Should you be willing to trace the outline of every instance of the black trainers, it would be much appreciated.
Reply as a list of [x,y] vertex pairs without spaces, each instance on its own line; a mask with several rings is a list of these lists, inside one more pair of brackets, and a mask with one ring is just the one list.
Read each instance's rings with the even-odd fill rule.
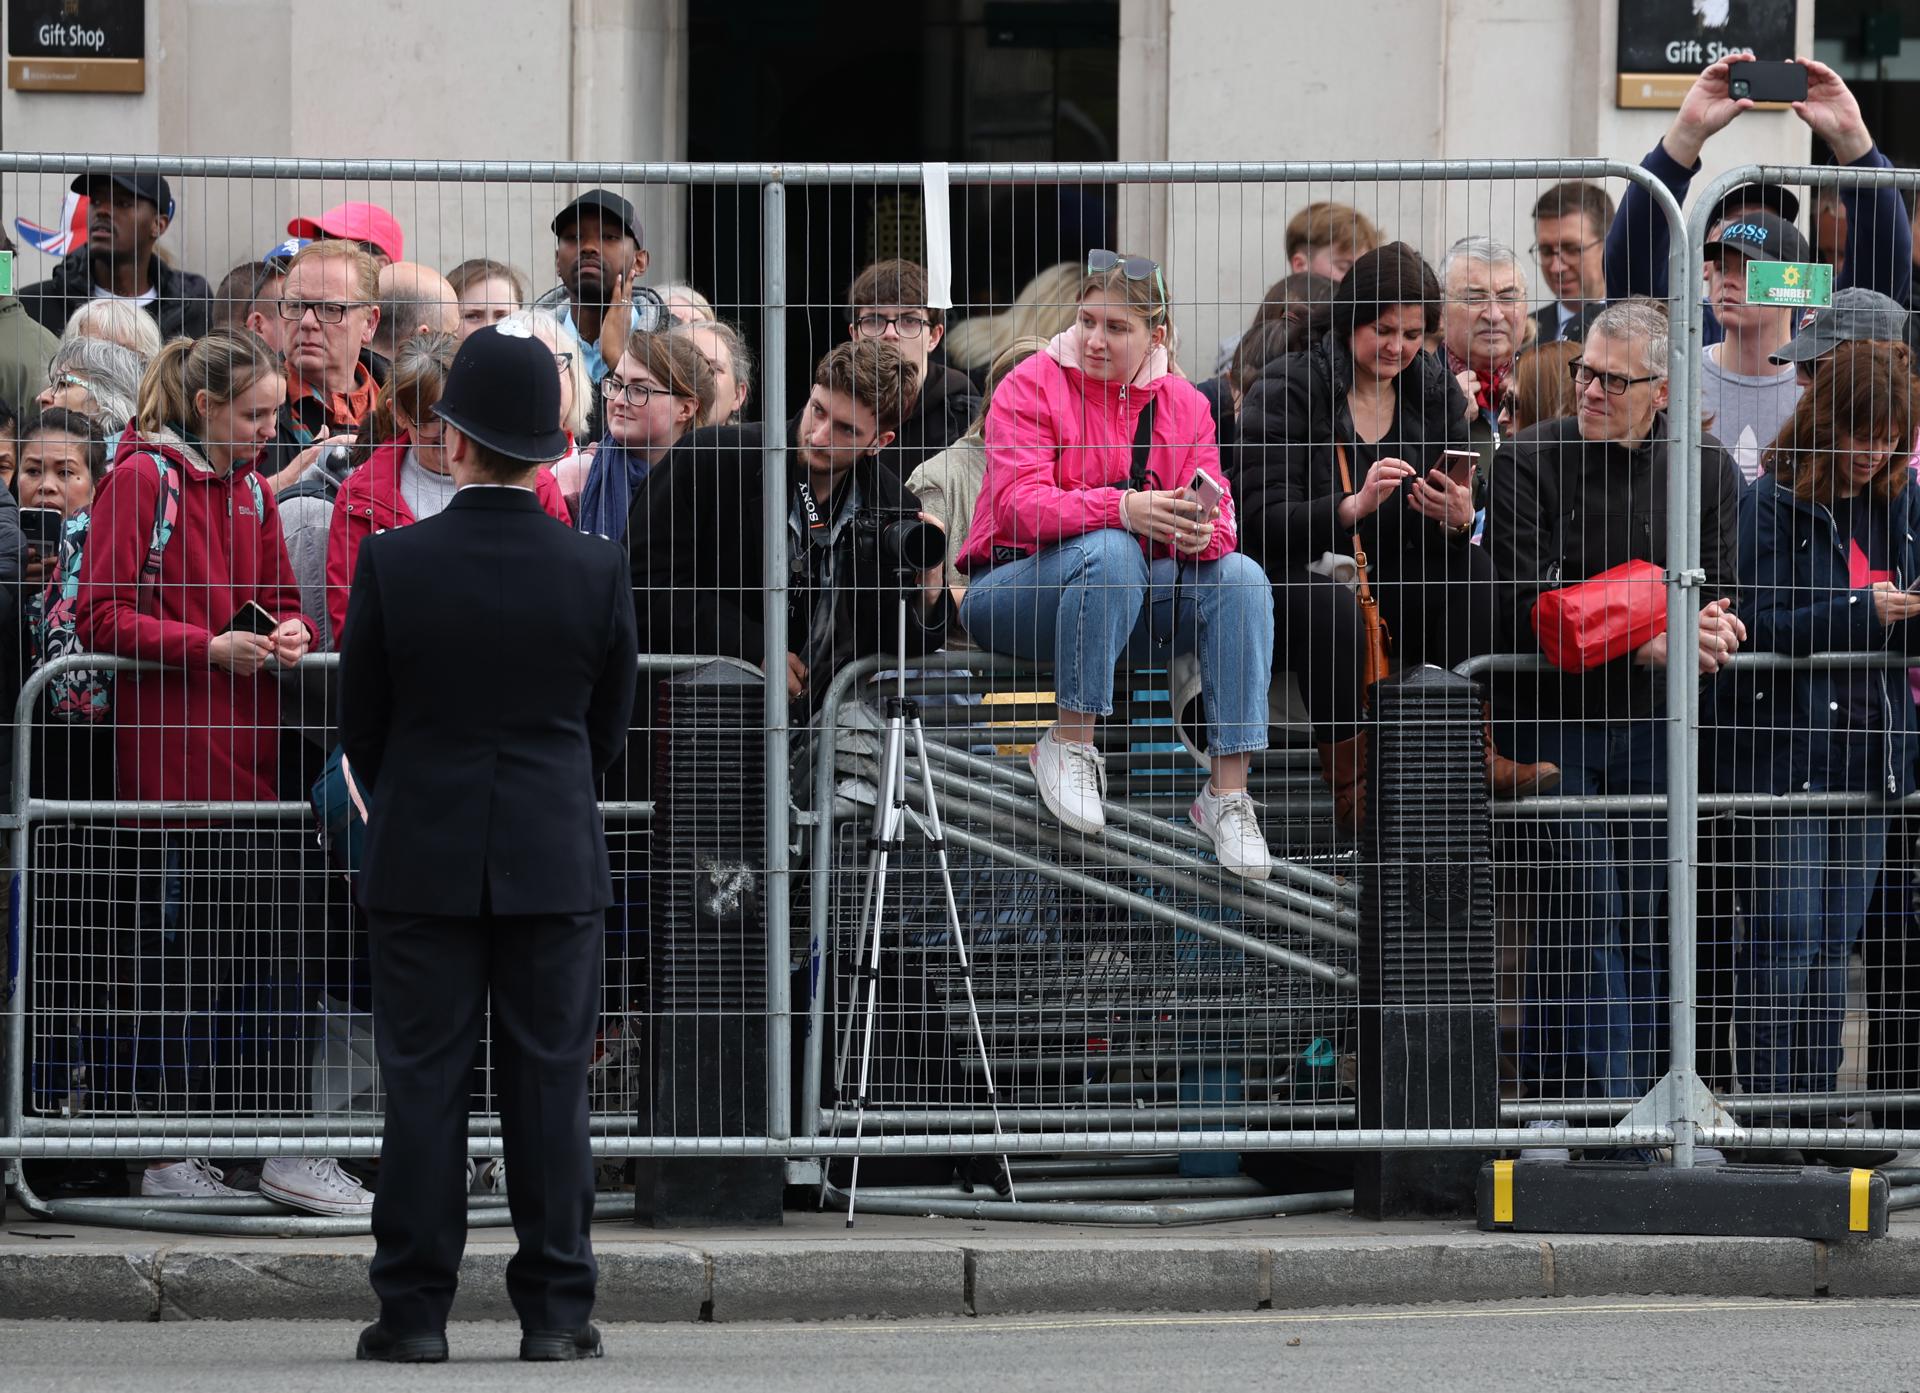
[[450,1353],[444,1331],[403,1336],[390,1330],[378,1322],[365,1328],[360,1334],[356,1352],[356,1360],[401,1363],[433,1363],[446,1362]]
[[523,1334],[519,1357],[523,1362],[552,1362],[603,1357],[603,1347],[600,1333],[594,1325],[588,1324],[576,1330],[542,1331],[527,1330]]

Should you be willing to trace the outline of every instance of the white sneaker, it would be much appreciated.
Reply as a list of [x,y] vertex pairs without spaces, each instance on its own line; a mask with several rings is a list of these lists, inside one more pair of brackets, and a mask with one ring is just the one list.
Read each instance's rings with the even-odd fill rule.
[[1271,855],[1259,825],[1253,800],[1245,790],[1218,795],[1209,783],[1191,805],[1188,815],[1192,825],[1212,838],[1218,860],[1222,868],[1249,880],[1266,880],[1271,872]]
[[260,1194],[292,1209],[326,1216],[370,1214],[374,1197],[358,1181],[344,1172],[334,1158],[276,1158],[265,1161],[260,1178]]
[[[1564,1145],[1540,1145],[1522,1148],[1517,1155],[1519,1160],[1567,1161],[1571,1159],[1570,1149]],[[1543,1142],[1551,1142],[1563,1136],[1566,1129],[1566,1122],[1559,1120],[1536,1119],[1527,1124],[1526,1131],[1539,1134],[1538,1139]]]
[[1061,741],[1055,728],[1050,730],[1030,751],[1029,758],[1044,806],[1067,828],[1089,835],[1101,832],[1106,824],[1102,804],[1106,786],[1104,758],[1095,746]]
[[242,1197],[242,1192],[224,1184],[224,1172],[204,1160],[185,1160],[162,1166],[149,1166],[144,1170],[140,1191],[142,1197],[174,1197],[217,1198]]
[[483,1161],[468,1160],[468,1188],[470,1194],[497,1195],[502,1196],[506,1194],[506,1174],[504,1159],[495,1158]]

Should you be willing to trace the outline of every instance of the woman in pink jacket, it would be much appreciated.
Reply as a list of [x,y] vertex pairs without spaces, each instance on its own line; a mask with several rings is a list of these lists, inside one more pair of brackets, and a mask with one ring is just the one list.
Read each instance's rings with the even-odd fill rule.
[[971,576],[960,617],[972,641],[995,652],[1053,664],[1059,717],[1030,755],[1043,802],[1065,826],[1090,835],[1103,828],[1104,765],[1093,739],[1098,718],[1111,714],[1116,665],[1126,656],[1149,662],[1174,648],[1197,653],[1206,700],[1211,780],[1190,808],[1190,820],[1213,839],[1222,867],[1253,880],[1267,878],[1272,862],[1246,786],[1251,753],[1267,746],[1267,697],[1274,639],[1271,588],[1260,568],[1236,550],[1235,523],[1206,399],[1170,368],[1167,284],[1159,266],[1148,258],[1090,252],[1075,324],[1015,369],[995,392],[985,425],[987,468],[975,522],[957,564]]

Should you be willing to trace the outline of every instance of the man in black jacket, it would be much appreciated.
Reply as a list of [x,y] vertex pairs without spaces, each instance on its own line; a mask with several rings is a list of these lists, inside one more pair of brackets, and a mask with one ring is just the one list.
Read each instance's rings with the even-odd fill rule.
[[[875,464],[912,402],[912,373],[889,342],[861,341],[840,345],[819,362],[807,402],[788,430],[786,445],[790,499],[789,651],[785,675],[790,695],[805,709],[825,691],[836,671],[855,658],[896,648],[899,587],[894,578],[880,573],[865,523],[884,516],[915,516],[919,507],[897,476]],[[727,654],[760,665],[767,595],[761,525],[765,483],[765,444],[761,426],[705,428],[686,437],[647,475],[635,496],[628,526],[632,581],[643,653]],[[907,645],[910,655],[936,649],[944,638],[945,598],[938,565],[921,579],[909,606]]]
[[205,336],[209,323],[209,285],[203,277],[178,270],[160,258],[154,248],[170,224],[175,205],[166,179],[154,174],[83,174],[72,181],[71,190],[89,197],[87,246],[64,257],[50,278],[21,290],[19,297],[34,319],[58,337],[75,309],[97,295],[136,300],[156,319],[163,339]]
[[358,1357],[412,1363],[446,1359],[445,1326],[466,1231],[463,1176],[470,1069],[491,1002],[492,1052],[519,1249],[507,1268],[507,1287],[523,1327],[523,1360],[597,1357],[601,1340],[589,1322],[597,1273],[588,1233],[594,1204],[586,1077],[598,1020],[604,960],[603,912],[612,901],[608,857],[594,786],[625,743],[636,675],[633,615],[620,548],[553,522],[533,493],[539,464],[565,451],[551,352],[535,338],[485,328],[464,341],[435,411],[450,427],[447,448],[459,492],[440,516],[368,539],[359,552],[342,655],[342,743],[369,810],[359,898],[370,916],[376,1040],[387,1104],[371,1278],[382,1316],[362,1334]]
[[[1501,617],[1518,652],[1538,651],[1533,611],[1544,592],[1581,583],[1634,559],[1674,567],[1667,548],[1667,484],[1673,441],[1667,410],[1668,329],[1664,311],[1648,301],[1629,301],[1609,307],[1591,324],[1576,363],[1579,415],[1539,424],[1502,446],[1494,462],[1485,537],[1501,585]],[[1556,826],[1563,907],[1539,918],[1523,1068],[1547,1096],[1640,1097],[1655,1083],[1662,1066],[1666,958],[1665,837],[1663,817],[1610,822],[1597,817]],[[1564,796],[1666,792],[1665,674],[1671,662],[1696,662],[1703,673],[1718,672],[1746,636],[1734,609],[1739,475],[1719,443],[1704,435],[1697,478],[1706,602],[1694,633],[1658,636],[1635,651],[1580,675],[1522,675],[1495,715],[1516,721],[1510,738],[1516,759],[1554,761],[1561,769]]]
[[882,470],[903,482],[919,464],[948,447],[967,431],[981,404],[973,382],[965,374],[931,358],[944,336],[944,310],[930,307],[927,274],[919,264],[899,259],[876,262],[857,277],[848,291],[849,337],[888,343],[915,370],[919,384],[917,398],[897,426],[893,440],[877,453]]
[[1612,199],[1600,185],[1584,181],[1570,181],[1552,185],[1537,200],[1532,211],[1535,240],[1533,251],[1540,264],[1545,285],[1556,298],[1534,314],[1538,343],[1581,339],[1606,302],[1603,248],[1616,209]]

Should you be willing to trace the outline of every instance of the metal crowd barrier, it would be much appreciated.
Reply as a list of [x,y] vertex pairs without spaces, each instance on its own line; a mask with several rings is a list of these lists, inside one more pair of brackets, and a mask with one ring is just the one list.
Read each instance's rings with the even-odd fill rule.
[[[872,696],[861,684],[887,664],[867,660],[839,672],[805,731],[781,681],[765,684],[766,937],[770,1021],[765,1124],[755,1136],[646,1137],[627,1114],[595,1115],[599,1155],[780,1156],[801,1160],[854,1155],[1489,1148],[1526,1144],[1528,1120],[1563,1117],[1572,1146],[1672,1145],[1677,1165],[1692,1164],[1694,1145],[1730,1137],[1694,1068],[1695,829],[1700,813],[1726,807],[1698,790],[1691,757],[1698,678],[1685,663],[1672,670],[1665,727],[1672,780],[1664,800],[1528,800],[1496,809],[1499,826],[1600,811],[1664,816],[1668,834],[1671,1071],[1647,1100],[1507,1099],[1496,1127],[1366,1128],[1341,1069],[1357,980],[1360,864],[1352,847],[1312,832],[1288,847],[1265,885],[1223,881],[1194,831],[1159,814],[1191,788],[1167,729],[1130,727],[1125,765],[1135,800],[1114,810],[1104,844],[1088,857],[1044,824],[1017,749],[1031,734],[1043,671],[971,649],[911,660],[926,700],[981,695],[983,704],[930,734],[931,782],[908,780],[916,810],[933,794],[959,809],[948,838],[987,931],[972,944],[997,991],[984,1016],[1009,1032],[1010,1104],[984,1105],[977,1065],[926,1034],[958,1001],[938,930],[888,950],[887,987],[919,995],[890,999],[881,1029],[882,1089],[856,1138],[846,1104],[847,973],[849,909],[866,852],[857,835],[873,799],[873,747],[843,732],[840,719]],[[1699,249],[1668,190],[1636,166],[1599,160],[1261,164],[673,165],[434,164],[138,157],[110,161],[209,189],[300,187],[363,196],[402,187],[445,253],[502,252],[487,241],[496,206],[510,233],[538,190],[601,183],[661,198],[731,193],[760,243],[743,274],[765,364],[757,414],[768,430],[768,477],[784,480],[790,358],[821,347],[804,334],[791,354],[790,314],[822,310],[807,285],[795,293],[792,255],[819,226],[848,228],[839,200],[856,190],[1007,192],[1109,189],[1122,243],[1159,238],[1181,299],[1200,303],[1209,325],[1238,327],[1246,306],[1219,303],[1179,258],[1221,255],[1205,224],[1264,224],[1269,196],[1374,189],[1372,209],[1432,233],[1500,187],[1504,199],[1559,178],[1626,181],[1643,187],[1670,230],[1671,386],[1677,402],[1696,400]],[[128,817],[240,816],[299,821],[305,804],[218,806],[35,801],[20,795],[14,813],[13,964],[0,1083],[0,1157],[151,1156],[189,1145],[197,1156],[377,1155],[379,1124],[272,1112],[239,1118],[36,1116],[28,1106],[25,992],[32,959],[36,828]],[[1686,632],[1699,605],[1699,542],[1692,470],[1669,472],[1669,628]],[[788,523],[784,489],[770,489],[761,527],[767,585],[764,670],[782,672],[788,647]],[[1304,825],[1325,812],[1303,744],[1271,751],[1260,768]],[[1131,1077],[1113,1075],[1108,1020],[1089,1013],[1121,974],[1134,983],[1131,1026],[1147,1044]],[[59,178],[110,164],[102,157],[0,155],[0,179]],[[1109,956],[1066,960],[1055,928],[1075,913],[1115,927]],[[17,714],[17,767],[30,768],[33,700],[50,674],[30,680]],[[1671,425],[1677,458],[1697,458],[1698,412],[1677,410]],[[861,256],[885,250],[894,234],[875,213]],[[498,1151],[492,1119],[474,1119],[474,1154]],[[1072,1026],[1080,1051],[1031,1049],[1039,1033],[1063,1040]],[[988,677],[984,689],[939,683],[955,671]],[[1249,1045],[1249,984],[1266,994]],[[251,232],[250,215],[227,193],[226,216]],[[799,767],[806,806],[795,811],[788,769]],[[1281,1090],[1272,1049],[1283,1045],[1291,1075]],[[801,1013],[788,998],[793,980],[808,994]],[[1471,1061],[1482,1086],[1498,1061]],[[792,853],[807,850],[804,878],[793,876]],[[793,942],[794,912],[805,914],[804,943]],[[644,819],[637,804],[608,811]]]

